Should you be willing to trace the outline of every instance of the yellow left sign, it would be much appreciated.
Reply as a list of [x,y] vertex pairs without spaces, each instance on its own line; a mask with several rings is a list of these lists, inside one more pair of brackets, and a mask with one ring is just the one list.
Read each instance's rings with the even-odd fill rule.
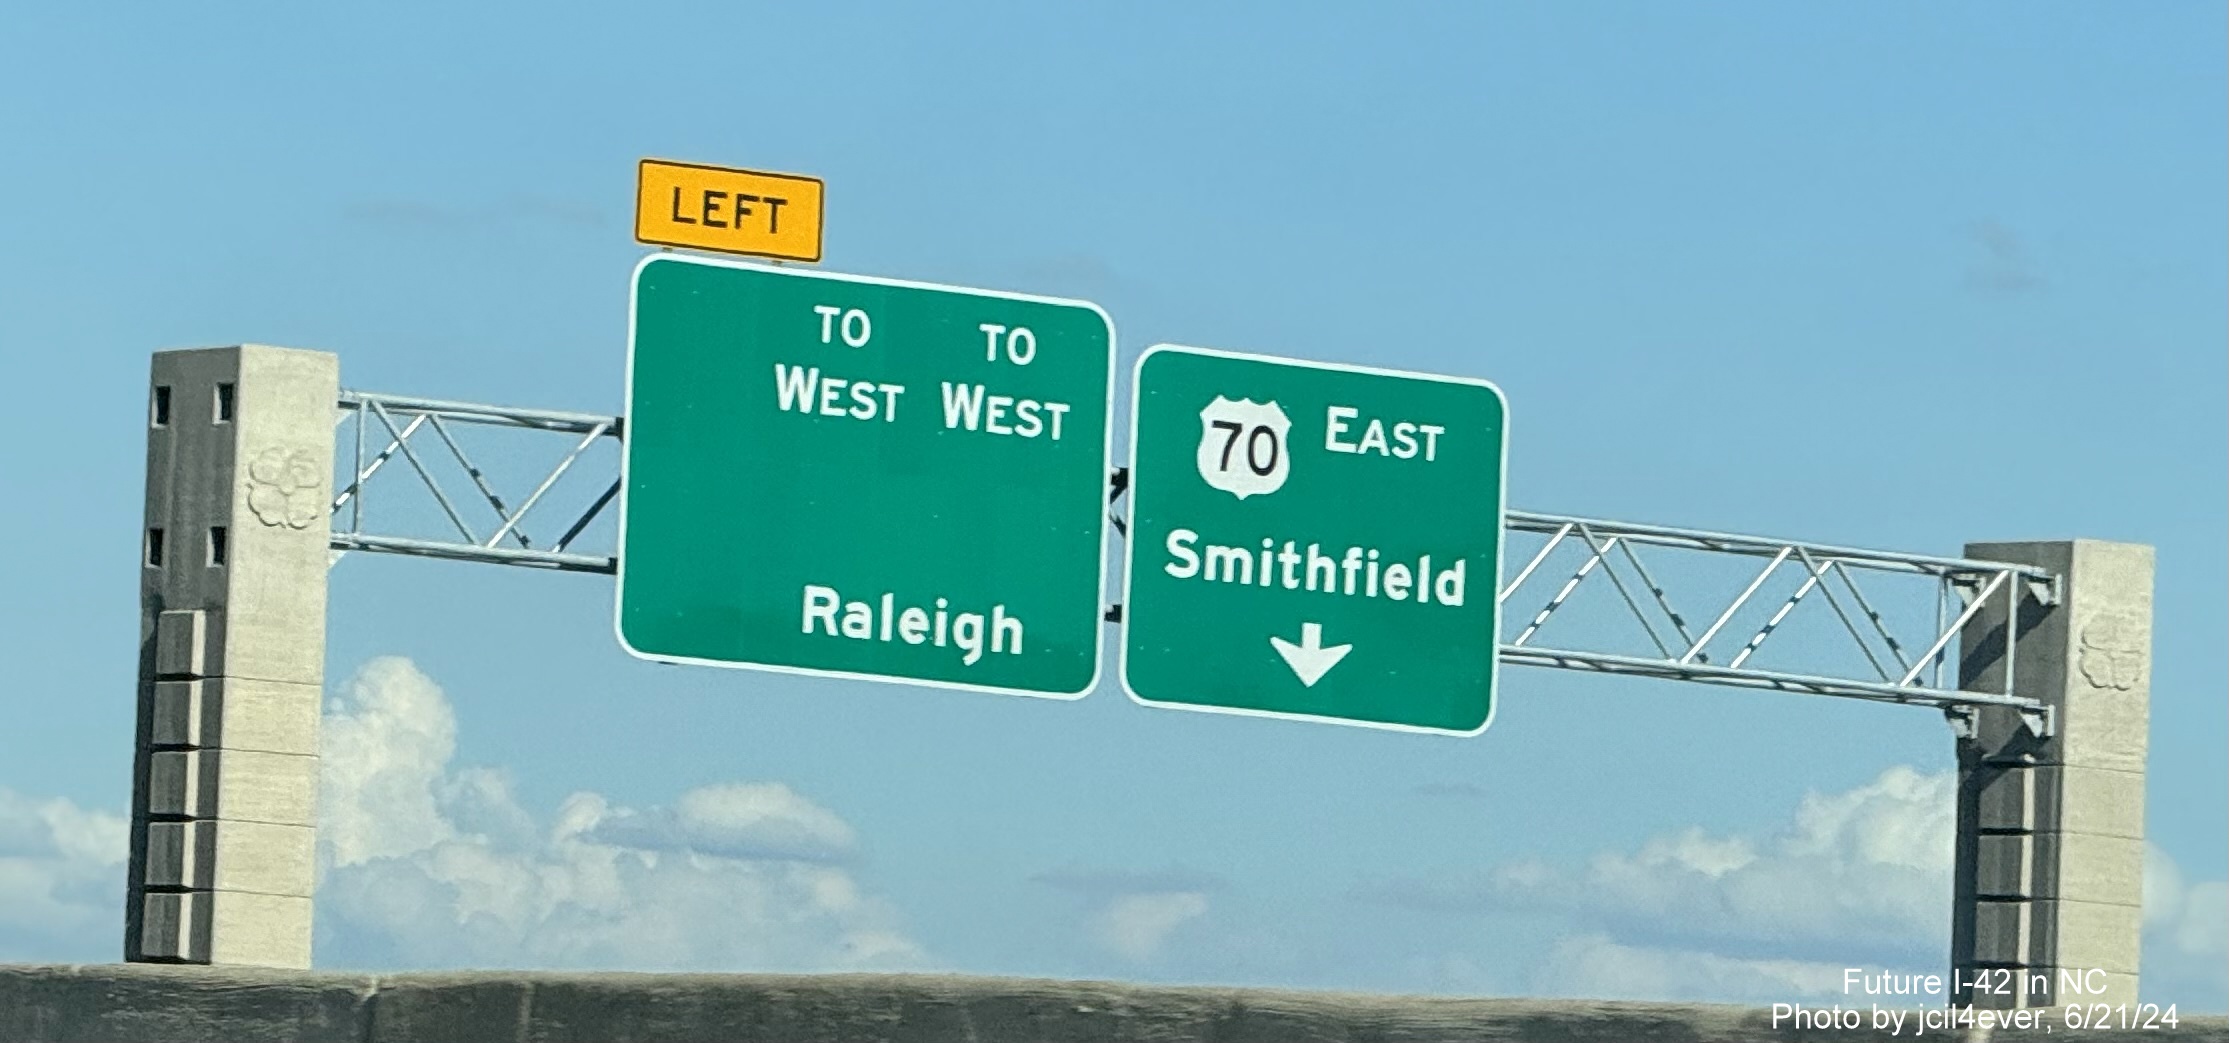
[[635,238],[642,243],[814,262],[821,260],[824,182],[813,177],[643,159],[639,164]]

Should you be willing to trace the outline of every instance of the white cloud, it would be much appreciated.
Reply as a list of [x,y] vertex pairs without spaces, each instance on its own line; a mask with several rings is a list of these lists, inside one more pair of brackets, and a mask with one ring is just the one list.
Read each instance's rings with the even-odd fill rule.
[[1845,967],[1927,973],[1947,954],[1955,828],[1955,774],[1926,775],[1900,765],[1846,793],[1805,795],[1787,826],[1766,837],[1712,836],[1695,827],[1652,838],[1633,851],[1599,853],[1581,873],[1559,873],[1536,861],[1504,867],[1488,877],[1494,892],[1512,905],[1555,910],[1581,927],[1559,943],[1532,985],[1540,994],[1764,1003],[1840,996]]
[[1091,933],[1095,940],[1111,952],[1134,961],[1148,960],[1158,954],[1166,940],[1178,927],[1205,914],[1210,906],[1207,896],[1199,892],[1153,892],[1118,896],[1108,903],[1091,919]]
[[1769,837],[1713,836],[1693,827],[1648,839],[1635,850],[1602,852],[1576,871],[1528,858],[1461,880],[1407,878],[1380,883],[1364,893],[1377,900],[1435,910],[1526,908],[1553,911],[1617,935],[1644,934],[1692,945],[1703,942],[1781,945],[1797,942],[1900,948],[1947,945],[1955,779],[1895,766],[1874,781],[1842,794],[1807,794],[1787,827]]
[[2189,955],[2229,955],[2229,881],[2212,881],[2187,885],[2179,868],[2163,850],[2147,844],[2144,871],[2144,924],[2149,936],[2170,950]]
[[129,827],[127,819],[104,811],[83,809],[65,798],[36,799],[0,787],[0,960],[49,961],[110,961],[121,953],[125,872]]
[[1570,936],[1559,941],[1535,973],[1529,994],[1541,997],[1612,997],[1641,1000],[1704,1000],[1762,1005],[1799,999],[1842,995],[1844,965],[1800,960],[1731,957],[1711,952],[1621,944],[1598,932]]
[[1519,875],[1505,878],[1510,895],[1584,911],[1613,923],[1620,919],[1656,922],[1688,937],[1757,941],[1906,942],[1947,945],[1953,845],[1955,778],[1951,774],[1923,775],[1899,765],[1872,782],[1842,794],[1806,794],[1790,827],[1767,839],[1713,838],[1696,829],[1650,840],[1633,854],[1610,852],[1597,856],[1584,875],[1544,882]]
[[2160,1003],[2177,1002],[2193,1008],[2218,1009],[2229,1005],[2229,881],[2217,880],[2190,884],[2169,856],[2155,846],[2147,845],[2144,873],[2144,947],[2142,955],[2145,999]]
[[1084,936],[1099,948],[1133,962],[1144,962],[1162,955],[1165,944],[1180,926],[1204,916],[1210,908],[1209,892],[1222,890],[1227,884],[1220,876],[1174,864],[1158,870],[1109,869],[1071,866],[1041,872],[1031,877],[1034,881],[1083,895],[1092,908],[1084,923]]
[[[1843,968],[1941,974],[1948,950],[1955,828],[1955,773],[1924,774],[1900,765],[1849,792],[1806,795],[1785,827],[1761,836],[1714,836],[1694,827],[1659,835],[1629,850],[1607,851],[1572,869],[1529,858],[1463,877],[1412,877],[1383,881],[1361,890],[1361,898],[1436,912],[1487,911],[1547,913],[1567,932],[1528,988],[1534,994],[1761,1002],[1841,995]],[[2152,847],[2147,853],[2144,969],[2146,998],[2217,1010],[2229,995],[2229,881],[2187,884],[2167,855]],[[1443,966],[1470,966],[1457,956],[1444,956]]]
[[674,809],[640,813],[621,810],[597,824],[593,835],[600,841],[647,849],[685,849],[744,858],[779,858],[829,862],[843,861],[853,854],[857,840],[847,823],[779,784],[761,783],[704,787],[685,794]]
[[520,806],[503,775],[486,769],[454,767],[456,719],[442,690],[405,659],[372,661],[340,689],[326,712],[320,894],[321,963],[338,947],[356,959],[424,966],[523,966],[649,970],[829,970],[910,967],[924,959],[887,904],[862,892],[845,863],[856,854],[857,836],[838,816],[778,783],[729,783],[684,792],[670,808],[632,809],[587,792],[568,797],[545,829]]
[[508,795],[493,792],[503,784],[488,775],[453,780],[446,772],[455,751],[456,720],[444,693],[407,659],[390,657],[368,661],[327,706],[321,724],[321,806],[319,839],[332,865],[355,865],[375,858],[406,855],[454,838],[455,828],[440,805],[446,790],[461,789],[474,810],[487,812],[490,797],[498,805],[508,805]]

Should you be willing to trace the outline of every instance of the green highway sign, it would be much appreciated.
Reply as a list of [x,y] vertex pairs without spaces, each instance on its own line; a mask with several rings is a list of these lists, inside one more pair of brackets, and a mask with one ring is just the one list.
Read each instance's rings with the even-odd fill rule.
[[634,270],[615,628],[623,648],[645,658],[1063,697],[1084,695],[1099,680],[1114,340],[1111,320],[1096,304],[656,254]]
[[1121,673],[1132,698],[1151,705],[1468,735],[1485,730],[1495,705],[1507,413],[1501,392],[1488,382],[1158,345],[1139,358],[1133,387],[1131,500]]

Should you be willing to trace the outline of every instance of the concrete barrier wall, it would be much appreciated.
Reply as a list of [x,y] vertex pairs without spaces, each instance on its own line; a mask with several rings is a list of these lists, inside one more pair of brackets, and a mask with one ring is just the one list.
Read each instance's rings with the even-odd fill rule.
[[[1914,1038],[1911,1024],[1899,1038],[1879,1030],[1775,1030],[1769,1009],[1736,1006],[1531,1000],[1478,1000],[912,975],[823,976],[457,973],[382,975],[157,965],[41,966],[0,966],[0,1043],[185,1043],[191,1041],[337,1043],[570,1043],[1434,1043],[1642,1043],[1646,1041],[1861,1040]],[[1919,1038],[2082,1041],[2130,1038],[2125,1030],[2071,1031],[2055,1020],[2053,1032],[1929,1033]],[[2229,1040],[2229,1017],[2183,1017],[2179,1031],[2139,1033],[2138,1038]]]

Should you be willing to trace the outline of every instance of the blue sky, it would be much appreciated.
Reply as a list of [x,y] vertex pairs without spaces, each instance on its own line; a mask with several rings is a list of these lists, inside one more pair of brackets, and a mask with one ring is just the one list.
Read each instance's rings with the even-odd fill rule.
[[[1215,5],[671,5],[650,13],[502,5],[11,11],[0,40],[0,351],[16,377],[0,431],[17,509],[0,514],[0,645],[13,665],[0,794],[18,900],[0,890],[0,959],[113,960],[131,728],[133,601],[148,352],[247,341],[338,351],[345,387],[588,411],[620,408],[634,162],[647,155],[815,174],[829,182],[826,269],[1094,299],[1116,317],[1124,359],[1157,340],[1493,379],[1511,400],[1513,506],[1954,555],[1965,541],[2096,536],[2159,548],[2150,811],[2160,905],[2146,939],[2150,998],[2222,1008],[2225,763],[2225,266],[2224,12],[2196,2],[2140,5]],[[1513,668],[1493,730],[1465,740],[1148,710],[1107,685],[1077,704],[638,663],[611,640],[609,580],[353,555],[333,572],[327,759],[426,796],[409,813],[329,792],[322,966],[609,965],[801,970],[856,966],[1415,991],[1777,999],[1843,962],[1939,967],[1948,911],[1938,850],[1950,733],[1926,711]],[[1731,927],[1681,915],[1741,873],[1785,881],[1785,907]],[[688,849],[699,869],[598,876],[632,851]],[[506,895],[494,929],[462,929],[467,892]],[[483,853],[482,877],[441,852]]]

